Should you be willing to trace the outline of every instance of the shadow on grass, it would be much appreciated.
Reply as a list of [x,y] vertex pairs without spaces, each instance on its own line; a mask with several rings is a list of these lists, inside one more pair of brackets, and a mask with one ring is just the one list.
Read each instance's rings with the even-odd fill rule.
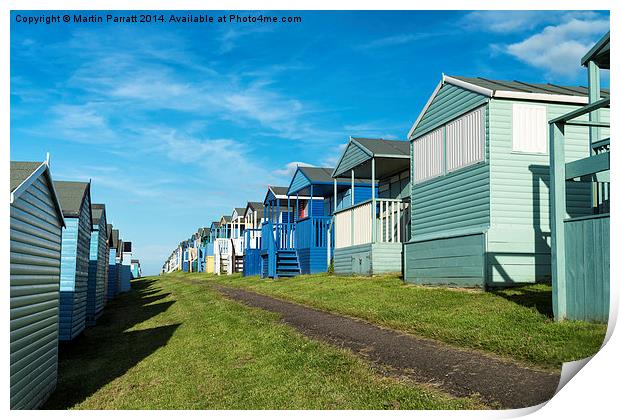
[[70,408],[83,401],[102,387],[125,373],[142,360],[166,344],[180,324],[167,325],[138,331],[126,331],[132,327],[164,312],[175,302],[173,301],[155,303],[169,296],[169,293],[160,293],[161,289],[156,287],[153,279],[132,282],[132,291],[119,295],[116,299],[109,301],[102,316],[95,327],[89,328],[82,334],[71,342],[61,344],[59,351],[59,361],[58,384],[55,391],[43,407],[45,409],[65,409]]
[[509,288],[493,290],[490,292],[497,296],[498,296],[522,306],[534,309],[541,314],[553,319],[552,294],[551,289],[541,289],[527,286],[520,288]]

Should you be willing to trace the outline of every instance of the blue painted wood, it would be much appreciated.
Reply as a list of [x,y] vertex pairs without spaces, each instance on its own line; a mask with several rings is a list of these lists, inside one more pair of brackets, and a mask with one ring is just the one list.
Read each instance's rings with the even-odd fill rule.
[[92,227],[90,209],[90,197],[88,193],[82,204],[79,218],[64,218],[67,227],[63,233],[61,255],[60,309],[59,314],[59,340],[64,341],[72,340],[84,330],[86,325],[86,308],[88,273],[91,229]]
[[116,248],[111,248],[109,253],[108,270],[108,277],[107,296],[108,300],[114,299],[118,293],[118,274],[116,268]]
[[304,175],[302,171],[298,168],[295,173],[292,179],[289,187],[289,191],[293,194],[298,191],[311,185],[311,181]]

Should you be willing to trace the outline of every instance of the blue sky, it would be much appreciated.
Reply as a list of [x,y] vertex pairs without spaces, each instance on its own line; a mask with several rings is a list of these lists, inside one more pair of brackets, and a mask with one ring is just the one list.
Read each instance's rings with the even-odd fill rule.
[[11,13],[11,160],[41,160],[49,150],[52,157],[52,174],[59,180],[92,180],[93,201],[107,204],[109,219],[121,232],[123,239],[132,241],[145,274],[156,274],[174,246],[201,227],[251,200],[262,200],[267,184],[287,186],[296,163],[333,167],[349,135],[403,139],[443,73],[454,75],[575,85],[586,85],[585,71],[579,68],[579,57],[610,28],[608,12],[412,12],[263,12],[268,15],[301,15],[301,24],[135,24],[131,25],[85,24],[29,25],[14,22],[16,14],[39,16],[41,12]]

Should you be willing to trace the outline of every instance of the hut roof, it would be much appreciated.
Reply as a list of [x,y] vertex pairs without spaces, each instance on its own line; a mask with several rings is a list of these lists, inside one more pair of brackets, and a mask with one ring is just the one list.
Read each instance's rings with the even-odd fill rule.
[[10,181],[11,203],[21,195],[29,186],[36,179],[42,174],[46,176],[51,192],[51,197],[53,202],[62,227],[65,227],[65,223],[61,203],[51,175],[48,161],[41,162],[10,161]]
[[[548,83],[544,84],[536,83],[523,82],[515,80],[511,81],[503,80],[496,80],[478,77],[451,76],[452,78],[484,88],[494,91],[507,91],[511,92],[540,94],[563,95],[588,97],[588,88],[584,86],[562,86]],[[601,96],[609,96],[609,89],[601,89]]]
[[33,162],[11,161],[10,164],[10,191],[12,192],[43,164],[43,162]]
[[83,202],[89,192],[90,183],[86,182],[66,181],[54,181],[54,185],[56,189],[62,208],[64,217],[79,217],[79,213]]
[[404,156],[409,157],[410,153],[410,145],[409,141],[397,140],[373,139],[369,138],[358,138],[356,137],[351,139],[360,144],[374,155],[376,156],[393,155]]
[[100,220],[103,215],[105,211],[105,204],[92,204],[91,206],[91,210],[93,222],[93,225],[98,224],[99,224]]
[[112,232],[112,247],[114,248],[118,248],[119,236],[119,230],[115,229],[113,229]]

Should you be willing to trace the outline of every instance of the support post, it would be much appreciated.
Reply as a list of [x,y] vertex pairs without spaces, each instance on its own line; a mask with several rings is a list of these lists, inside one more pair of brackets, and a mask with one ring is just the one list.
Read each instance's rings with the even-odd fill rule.
[[354,187],[355,183],[354,184],[355,174],[354,169],[352,169],[351,172],[351,226],[351,246],[355,245],[354,244],[355,234],[354,235],[355,228],[354,221],[355,223],[354,216],[354,211],[353,207],[355,202],[354,199],[354,191],[355,191]]
[[313,212],[313,186],[311,183],[310,188],[310,196],[309,217],[310,221],[309,219],[311,234],[310,240],[311,238],[310,245],[312,247],[314,247],[315,241],[314,223]]
[[371,161],[371,198],[372,202],[371,207],[371,242],[374,244],[376,241],[376,207],[375,184],[375,158],[373,157]]
[[566,215],[565,188],[566,184],[565,175],[564,127],[563,123],[550,124],[550,172],[551,176],[550,183],[551,229],[552,277],[552,291],[554,316],[557,321],[565,318],[567,313],[566,290],[566,270],[565,251],[564,220]]

